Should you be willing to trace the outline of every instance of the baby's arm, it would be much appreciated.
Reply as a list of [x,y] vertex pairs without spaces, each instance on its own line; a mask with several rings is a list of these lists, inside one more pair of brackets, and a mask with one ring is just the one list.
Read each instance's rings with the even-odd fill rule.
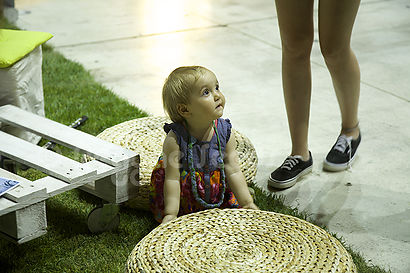
[[179,210],[180,200],[180,185],[179,158],[180,152],[175,133],[170,131],[167,136],[164,142],[163,149],[163,154],[165,169],[164,194],[164,217],[162,223],[168,222],[176,218],[178,214]]
[[236,142],[234,132],[232,131],[230,138],[226,146],[225,152],[225,156],[224,160],[226,177],[228,181],[229,185],[231,189],[238,201],[241,207],[251,209],[259,209],[254,203],[253,199],[250,193],[244,176],[240,168],[239,164],[238,155],[236,149]]

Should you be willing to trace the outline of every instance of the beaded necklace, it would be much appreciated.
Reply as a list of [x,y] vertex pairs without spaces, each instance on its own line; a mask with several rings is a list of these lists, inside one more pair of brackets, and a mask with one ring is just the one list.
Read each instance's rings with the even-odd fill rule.
[[218,158],[219,162],[219,166],[221,171],[221,178],[222,186],[221,199],[218,203],[210,204],[201,199],[198,193],[196,179],[196,171],[194,167],[192,146],[193,146],[194,139],[189,133],[188,154],[188,166],[191,173],[191,180],[192,190],[195,198],[197,202],[207,209],[221,207],[219,206],[223,203],[226,186],[225,179],[225,175],[223,158],[222,154],[220,141],[218,132],[216,128],[215,122],[213,120],[213,127],[217,137],[219,154],[220,157]]

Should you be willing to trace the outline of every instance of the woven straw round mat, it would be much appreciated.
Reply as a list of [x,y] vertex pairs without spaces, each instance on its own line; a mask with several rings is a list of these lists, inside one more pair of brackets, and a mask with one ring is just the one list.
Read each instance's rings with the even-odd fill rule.
[[351,257],[338,240],[319,227],[294,217],[273,212],[239,209],[212,209],[182,216],[164,225],[159,225],[140,241],[132,251],[127,262],[127,272],[238,272],[357,272]]
[[[127,202],[130,207],[149,210],[149,186],[152,171],[162,151],[162,145],[166,136],[163,127],[165,123],[171,123],[172,121],[166,117],[147,117],[145,118],[140,118],[124,122],[109,128],[100,133],[97,137],[134,151],[140,155],[139,192],[137,197]],[[241,169],[248,183],[253,182],[256,175],[258,159],[254,147],[248,138],[236,130],[233,130],[236,140],[236,149],[238,153],[239,161]],[[90,157],[86,156],[84,161],[91,161]]]

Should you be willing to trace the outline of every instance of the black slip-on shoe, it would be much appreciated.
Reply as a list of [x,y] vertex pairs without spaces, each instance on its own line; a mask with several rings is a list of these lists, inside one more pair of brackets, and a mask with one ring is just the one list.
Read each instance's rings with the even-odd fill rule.
[[302,160],[302,156],[298,155],[291,156],[287,157],[281,166],[277,168],[274,172],[272,172],[269,178],[268,184],[273,187],[279,189],[283,189],[291,187],[296,183],[299,178],[311,172],[313,163],[312,156],[309,150],[309,160],[305,161]]

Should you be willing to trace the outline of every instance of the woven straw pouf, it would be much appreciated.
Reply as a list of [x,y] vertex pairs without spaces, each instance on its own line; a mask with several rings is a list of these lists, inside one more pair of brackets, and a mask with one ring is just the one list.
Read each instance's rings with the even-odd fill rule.
[[351,257],[338,240],[319,227],[307,222],[291,216],[271,212],[240,209],[212,209],[182,216],[166,224],[158,226],[139,242],[132,251],[127,262],[126,272],[191,272],[288,272],[357,272]]
[[[163,127],[165,123],[171,123],[172,121],[166,117],[147,117],[145,118],[140,118],[124,122],[109,128],[100,133],[97,137],[116,144],[134,151],[140,155],[139,191],[139,195],[126,203],[130,207],[149,210],[149,188],[151,173],[162,151],[162,145],[166,136]],[[239,161],[241,169],[248,183],[253,182],[256,175],[258,161],[255,149],[249,139],[238,131],[234,130],[236,140],[236,149],[238,153]],[[90,161],[91,157],[86,157],[86,161]]]

